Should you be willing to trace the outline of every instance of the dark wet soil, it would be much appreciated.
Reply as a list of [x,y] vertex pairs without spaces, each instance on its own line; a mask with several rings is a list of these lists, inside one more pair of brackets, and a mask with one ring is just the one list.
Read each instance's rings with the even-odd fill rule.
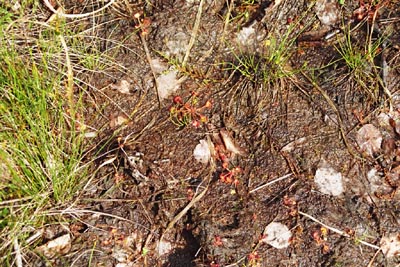
[[[270,1],[217,1],[204,1],[197,35],[185,66],[178,64],[184,60],[201,1],[121,1],[94,20],[101,25],[96,31],[95,44],[117,64],[110,63],[101,71],[86,75],[85,79],[92,86],[82,86],[85,90],[86,122],[96,133],[87,161],[95,159],[94,175],[78,203],[70,227],[74,236],[71,252],[52,265],[95,266],[388,266],[396,266],[400,261],[380,253],[374,258],[377,249],[360,244],[359,239],[379,247],[379,239],[387,233],[398,232],[400,210],[396,184],[388,184],[383,174],[379,178],[392,194],[377,196],[370,188],[367,173],[374,167],[383,173],[397,161],[389,156],[389,164],[383,165],[379,158],[387,152],[381,151],[372,156],[362,154],[356,141],[357,130],[368,122],[378,126],[377,115],[396,108],[399,57],[398,36],[400,5],[395,1],[386,1],[375,23],[354,21],[354,13],[360,6],[359,1],[347,1],[339,9],[340,21],[324,27],[315,14],[314,1],[282,1],[278,4]],[[371,69],[365,68],[361,76],[350,69],[338,52],[339,41],[346,37],[345,27],[355,28],[350,37],[353,46],[363,46],[373,24],[387,37],[387,46],[383,47],[385,58],[375,58],[378,66],[383,59],[390,67],[385,85],[392,95],[390,100],[378,80]],[[138,13],[147,20],[145,41],[152,57],[175,67],[185,79],[174,94],[158,103],[155,83],[138,26],[132,15]],[[225,151],[229,161],[228,169],[240,168],[231,181],[222,181],[220,177],[227,171],[218,153],[207,165],[197,162],[193,156],[193,150],[202,138],[221,147],[220,130],[228,133],[244,152],[236,155]],[[187,101],[195,91],[199,107],[211,100],[212,108],[201,111],[208,121],[196,128],[190,124],[180,128],[170,120],[170,107],[174,105],[173,97],[178,95]],[[339,196],[324,195],[318,189],[313,180],[316,170],[326,162],[345,177],[345,191]],[[260,241],[266,226],[273,221],[283,223],[292,231],[292,237],[289,248],[277,249]],[[316,237],[321,231],[321,225],[302,215],[298,211],[308,214],[329,226],[349,234],[345,236],[329,231],[320,241]],[[285,46],[280,53],[286,60],[272,62],[265,59],[274,40]],[[128,79],[131,93],[125,95],[109,86]],[[91,1],[70,1],[71,11],[80,12]],[[243,41],[238,41],[238,33],[249,28],[256,30]],[[377,88],[377,93],[371,96],[360,83],[362,79],[368,88]],[[286,175],[285,179],[264,187],[260,186]],[[253,59],[253,65],[247,68],[239,65]],[[392,128],[385,133],[397,140]],[[336,30],[337,34],[327,41],[326,36]],[[122,125],[115,121],[119,116],[125,120]]]

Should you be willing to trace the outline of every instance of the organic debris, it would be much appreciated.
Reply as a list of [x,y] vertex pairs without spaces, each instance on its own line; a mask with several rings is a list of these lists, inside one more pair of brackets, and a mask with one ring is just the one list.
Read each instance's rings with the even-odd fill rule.
[[290,244],[290,238],[292,237],[292,233],[291,232],[287,226],[281,223],[275,222],[273,222],[266,226],[266,227],[263,234],[265,236],[261,241],[266,243],[277,249],[282,249],[288,247]]
[[37,251],[42,254],[47,258],[50,259],[55,257],[61,255],[68,253],[71,248],[71,238],[70,234],[66,234],[52,240],[41,246],[37,248]]
[[374,158],[374,154],[380,151],[382,142],[382,135],[381,133],[374,125],[370,124],[366,124],[358,130],[357,135],[357,142],[360,148],[360,151]]
[[221,130],[220,131],[220,135],[224,144],[226,150],[230,152],[231,153],[241,155],[245,155],[245,150],[238,145],[236,141],[232,138],[228,131],[224,129],[223,129]]
[[316,172],[314,177],[314,181],[318,188],[318,189],[321,193],[336,196],[338,196],[344,192],[342,175],[341,173],[336,171],[332,168],[328,166],[323,166],[325,167],[318,168]]
[[123,114],[113,114],[110,116],[110,120],[109,124],[111,128],[115,128],[124,124],[128,122],[129,120],[127,116]]
[[204,164],[208,163],[211,157],[211,152],[207,140],[202,139],[202,140],[198,141],[200,142],[195,148],[193,152],[193,156],[194,156],[196,160]]
[[385,256],[389,258],[394,257],[400,255],[400,234],[398,233],[390,233],[392,234],[387,234],[383,236],[380,242],[380,244],[382,251],[385,255]]
[[130,82],[126,80],[120,80],[118,83],[110,85],[111,89],[116,90],[123,94],[130,94]]
[[339,11],[338,2],[335,0],[317,0],[315,6],[315,11],[318,18],[321,22],[321,24],[322,24],[326,26],[334,26],[335,24],[339,22]]

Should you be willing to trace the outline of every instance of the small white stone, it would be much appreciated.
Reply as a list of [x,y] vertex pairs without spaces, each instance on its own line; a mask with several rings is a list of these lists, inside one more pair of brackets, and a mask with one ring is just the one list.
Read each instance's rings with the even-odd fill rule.
[[174,36],[170,37],[172,38],[166,42],[166,45],[167,49],[165,52],[168,57],[170,57],[177,58],[180,62],[183,58],[183,56],[186,52],[188,43],[189,43],[189,36],[183,32],[177,32]]
[[37,248],[38,251],[48,258],[52,258],[56,256],[56,255],[63,254],[67,253],[70,250],[71,246],[71,238],[70,234],[65,234],[55,239],[50,241],[43,245]]
[[118,261],[119,262],[127,262],[129,255],[128,251],[127,251],[123,248],[118,247],[114,247],[112,254],[112,257]]
[[336,196],[340,195],[344,191],[343,184],[342,176],[340,172],[336,172],[333,168],[327,167],[322,167],[318,169],[317,170],[314,179],[314,181],[316,184],[318,188],[321,193]]
[[335,24],[339,21],[339,10],[337,0],[317,0],[315,4],[315,11],[318,18],[321,22],[321,24],[328,26],[331,26]]
[[168,65],[164,62],[158,58],[153,58],[150,63],[155,74],[160,74],[164,71],[168,69]]

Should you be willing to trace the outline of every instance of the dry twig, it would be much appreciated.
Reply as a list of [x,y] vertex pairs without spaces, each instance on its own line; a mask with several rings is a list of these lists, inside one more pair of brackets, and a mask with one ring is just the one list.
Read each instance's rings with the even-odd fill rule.
[[109,0],[111,1],[102,7],[94,11],[88,13],[80,14],[65,14],[62,10],[64,9],[60,9],[56,10],[53,6],[49,1],[50,0],[43,0],[44,4],[55,14],[56,14],[61,17],[66,18],[73,18],[71,19],[78,18],[83,18],[91,16],[95,14],[104,10],[113,4],[117,0]]
[[291,174],[293,173],[290,173],[275,179],[267,183],[257,187],[258,188],[253,189],[250,191],[249,192],[249,193],[253,193],[263,188],[271,185],[277,182],[285,179],[293,175]]
[[[207,185],[202,192],[201,192],[193,197],[191,201],[184,207],[182,211],[177,214],[169,223],[167,226],[167,227],[163,233],[160,238],[160,243],[164,238],[164,237],[169,230],[173,228],[176,223],[187,213],[189,209],[193,207],[193,205],[202,199],[208,190],[208,185]],[[197,187],[199,188],[201,184]]]

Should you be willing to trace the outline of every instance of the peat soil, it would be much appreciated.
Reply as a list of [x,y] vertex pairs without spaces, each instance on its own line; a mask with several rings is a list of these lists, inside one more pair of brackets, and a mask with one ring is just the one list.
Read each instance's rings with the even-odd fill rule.
[[[398,84],[400,5],[395,1],[379,1],[381,6],[360,1],[346,1],[342,7],[334,1],[197,1],[118,1],[102,15],[95,17],[97,47],[111,56],[120,67],[87,74],[84,98],[87,129],[97,134],[87,140],[93,143],[86,159],[95,161],[92,177],[74,207],[70,208],[71,221],[67,226],[73,238],[72,247],[68,253],[46,262],[53,266],[348,266],[398,266],[400,260],[394,256],[377,251],[384,236],[399,234],[400,210],[398,187],[397,157],[399,106],[397,92]],[[353,49],[363,51],[372,30],[372,42],[382,37],[374,66],[363,66],[361,74],[349,66],[338,51],[342,40],[349,39]],[[327,194],[313,181],[318,168],[331,168],[342,174],[344,191],[338,195]],[[264,242],[264,230],[272,221],[287,225],[292,234],[289,246],[278,249]],[[359,139],[359,128],[370,123],[381,133],[385,146],[367,150]],[[211,159],[204,164],[196,160],[192,153],[201,140],[214,149]],[[100,7],[89,1],[64,2],[68,13],[84,13]],[[187,121],[171,112],[171,107],[179,108],[180,98],[191,105],[184,113],[191,116]],[[157,87],[163,87],[165,83],[173,83],[178,89],[167,97],[158,100]],[[170,80],[154,80],[168,72],[178,74]],[[339,18],[325,22],[321,11]],[[156,66],[165,64],[164,70],[158,71]],[[326,228],[315,220],[339,231]],[[189,51],[191,36],[195,41]],[[121,89],[124,84],[128,86],[128,91]],[[196,15],[199,23],[196,30]]]

